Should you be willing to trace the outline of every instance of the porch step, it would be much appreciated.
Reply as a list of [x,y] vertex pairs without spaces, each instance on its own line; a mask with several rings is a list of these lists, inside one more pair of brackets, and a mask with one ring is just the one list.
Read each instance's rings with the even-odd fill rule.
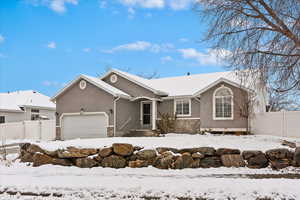
[[155,131],[146,129],[138,129],[136,130],[131,130],[130,133],[129,133],[123,136],[126,137],[156,137],[160,135]]

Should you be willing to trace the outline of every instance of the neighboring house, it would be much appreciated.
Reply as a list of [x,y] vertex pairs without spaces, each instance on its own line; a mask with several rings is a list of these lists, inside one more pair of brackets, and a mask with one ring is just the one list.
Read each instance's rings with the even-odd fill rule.
[[50,97],[44,95],[35,91],[28,90],[26,91],[18,91],[14,92],[0,93],[0,123],[17,122],[28,120],[43,120],[50,119],[55,120],[55,111],[56,107],[54,103],[50,101]]
[[[241,110],[248,101],[248,94],[254,92],[242,86],[238,82],[235,73],[231,72],[222,72],[175,77],[154,79],[150,80],[118,70],[113,69],[100,78],[83,75],[81,75],[56,94],[52,99],[56,103],[57,113],[57,139],[83,138],[117,136],[122,136],[133,130],[156,130],[157,126],[156,122],[160,117],[159,113],[163,113],[176,114],[178,120],[175,128],[175,132],[189,133],[194,133],[205,130],[220,131],[235,131],[239,132],[246,131],[248,126],[248,118],[242,115]],[[264,112],[266,104],[264,98],[264,94],[257,94],[256,110]]]

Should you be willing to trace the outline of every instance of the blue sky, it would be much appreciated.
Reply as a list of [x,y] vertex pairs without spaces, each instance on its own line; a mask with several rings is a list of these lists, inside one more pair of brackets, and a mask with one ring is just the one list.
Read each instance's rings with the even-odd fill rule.
[[1,0],[0,5],[0,92],[31,89],[36,90],[50,96],[54,94],[68,82],[80,74],[86,74],[95,76],[103,74],[107,66],[128,70],[132,73],[145,74],[158,73],[160,77],[183,75],[188,72],[197,73],[223,71],[221,59],[216,57],[217,52],[208,48],[209,44],[199,42],[205,32],[206,28],[200,21],[196,13],[191,10],[193,0],[71,0]]

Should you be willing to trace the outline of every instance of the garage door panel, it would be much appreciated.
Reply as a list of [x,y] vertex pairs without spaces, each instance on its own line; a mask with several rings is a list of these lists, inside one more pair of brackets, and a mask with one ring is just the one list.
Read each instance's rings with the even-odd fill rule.
[[106,137],[107,135],[107,130],[108,120],[105,114],[98,114],[96,115],[68,115],[63,117],[62,122],[62,130],[63,138],[65,139],[86,138],[95,138]]

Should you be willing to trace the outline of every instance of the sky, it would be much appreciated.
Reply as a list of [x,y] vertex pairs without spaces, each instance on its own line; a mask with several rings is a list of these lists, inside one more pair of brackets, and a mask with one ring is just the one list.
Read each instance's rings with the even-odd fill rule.
[[211,49],[209,43],[201,42],[208,27],[201,23],[197,13],[191,9],[195,0],[0,0],[0,92],[23,90],[35,90],[49,96],[53,96],[70,81],[74,79],[81,74],[85,74],[93,76],[101,76],[110,67],[127,71],[131,73],[148,75],[155,73],[160,77],[185,75],[189,72],[192,74],[224,71],[224,62],[218,51]]

